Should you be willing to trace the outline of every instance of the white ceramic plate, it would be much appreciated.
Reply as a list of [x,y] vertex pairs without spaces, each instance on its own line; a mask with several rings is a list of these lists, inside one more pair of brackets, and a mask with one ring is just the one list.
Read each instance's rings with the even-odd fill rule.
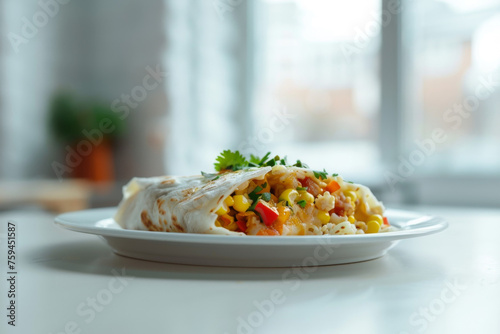
[[398,210],[387,210],[386,215],[393,226],[400,228],[400,231],[366,235],[288,236],[269,237],[259,236],[235,236],[173,233],[127,230],[121,228],[112,218],[117,208],[107,208],[81,211],[64,214],[57,217],[55,222],[65,228],[79,232],[100,235],[117,254],[129,257],[154,261],[182,264],[245,267],[281,267],[329,265],[364,261],[381,257],[401,239],[423,236],[444,230],[449,224],[443,219],[411,212]]

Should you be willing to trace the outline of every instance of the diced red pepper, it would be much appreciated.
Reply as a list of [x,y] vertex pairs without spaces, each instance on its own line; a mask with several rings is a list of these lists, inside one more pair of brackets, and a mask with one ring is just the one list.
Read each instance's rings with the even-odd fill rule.
[[384,216],[383,219],[383,221],[385,225],[389,225],[389,223],[387,217]]
[[330,182],[325,189],[327,191],[331,193],[331,194],[340,189],[341,188],[339,184],[334,180]]
[[241,221],[237,220],[239,221],[236,221],[236,223],[241,231],[244,232],[246,232],[247,227],[245,222]]
[[255,211],[259,213],[265,225],[269,226],[273,224],[279,216],[278,210],[276,208],[272,208],[268,206],[268,205],[261,201],[255,206]]

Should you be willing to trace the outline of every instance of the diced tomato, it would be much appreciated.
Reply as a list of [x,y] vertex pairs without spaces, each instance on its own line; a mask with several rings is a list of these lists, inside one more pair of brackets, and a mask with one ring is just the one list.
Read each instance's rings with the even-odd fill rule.
[[387,217],[384,216],[383,219],[383,221],[385,225],[389,225],[389,223]]
[[237,224],[239,228],[242,232],[246,232],[247,227],[245,222],[241,221],[237,220],[239,221],[236,221]]
[[339,184],[334,180],[332,180],[327,186],[325,189],[327,191],[331,193],[331,194],[340,189],[341,188]]
[[265,225],[269,226],[274,223],[279,216],[278,210],[276,208],[272,208],[263,202],[259,201],[255,208],[255,211],[259,213]]
[[307,191],[313,195],[315,197],[316,197],[324,192],[322,188],[315,182],[311,179],[311,178],[307,177],[304,179],[300,179],[299,182],[301,182],[302,186],[303,187],[307,187]]

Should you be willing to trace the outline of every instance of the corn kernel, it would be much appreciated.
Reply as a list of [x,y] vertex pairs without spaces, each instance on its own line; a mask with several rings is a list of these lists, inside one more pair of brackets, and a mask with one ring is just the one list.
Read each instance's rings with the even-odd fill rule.
[[377,221],[373,220],[371,220],[367,222],[367,229],[366,233],[378,233],[380,229],[380,225]]
[[356,192],[352,191],[345,191],[344,194],[346,197],[351,198],[352,203],[356,202],[357,196]]
[[221,216],[225,214],[229,211],[229,209],[225,203],[224,201],[222,205],[216,212],[219,216]]
[[251,205],[252,203],[252,201],[244,196],[245,195],[235,195],[233,198],[234,202],[233,207],[236,211],[241,212],[246,212]]
[[282,201],[282,200],[287,201],[290,205],[294,203],[295,203],[296,198],[300,195],[299,194],[295,189],[285,189],[287,190],[283,191],[281,195],[279,196],[279,200]]
[[383,218],[382,216],[378,214],[374,214],[369,217],[368,221],[373,221],[371,220],[378,222],[380,226],[381,225],[383,224]]
[[234,205],[234,200],[232,196],[228,196],[224,201],[227,206],[230,207]]
[[330,220],[330,216],[328,212],[326,211],[318,210],[318,212],[317,216],[323,225],[327,224]]
[[307,202],[308,203],[314,203],[314,197],[313,195],[306,191],[301,191],[300,190],[299,195],[300,193],[299,200],[303,200]]
[[355,217],[351,215],[351,216],[348,217],[348,221],[353,224],[357,221],[356,220]]

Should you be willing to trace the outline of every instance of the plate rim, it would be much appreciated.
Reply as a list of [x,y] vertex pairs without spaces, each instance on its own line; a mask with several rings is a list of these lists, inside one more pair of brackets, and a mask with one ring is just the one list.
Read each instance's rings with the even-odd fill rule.
[[[399,214],[417,216],[409,222],[419,219],[431,225],[384,233],[355,235],[317,235],[295,236],[274,236],[270,237],[258,236],[219,235],[207,234],[161,232],[119,229],[96,226],[97,222],[114,217],[112,212],[116,212],[117,207],[107,207],[105,208],[90,209],[70,212],[59,215],[55,218],[54,223],[61,227],[72,231],[100,236],[106,238],[111,237],[115,238],[136,239],[165,242],[231,245],[240,245],[244,246],[253,245],[298,245],[337,244],[351,244],[390,241],[411,238],[433,234],[445,230],[449,225],[448,221],[442,217],[423,214],[418,212],[396,209],[387,209],[388,215],[399,213]],[[96,220],[92,219],[91,227],[74,221],[72,217],[85,214],[106,215]]]

